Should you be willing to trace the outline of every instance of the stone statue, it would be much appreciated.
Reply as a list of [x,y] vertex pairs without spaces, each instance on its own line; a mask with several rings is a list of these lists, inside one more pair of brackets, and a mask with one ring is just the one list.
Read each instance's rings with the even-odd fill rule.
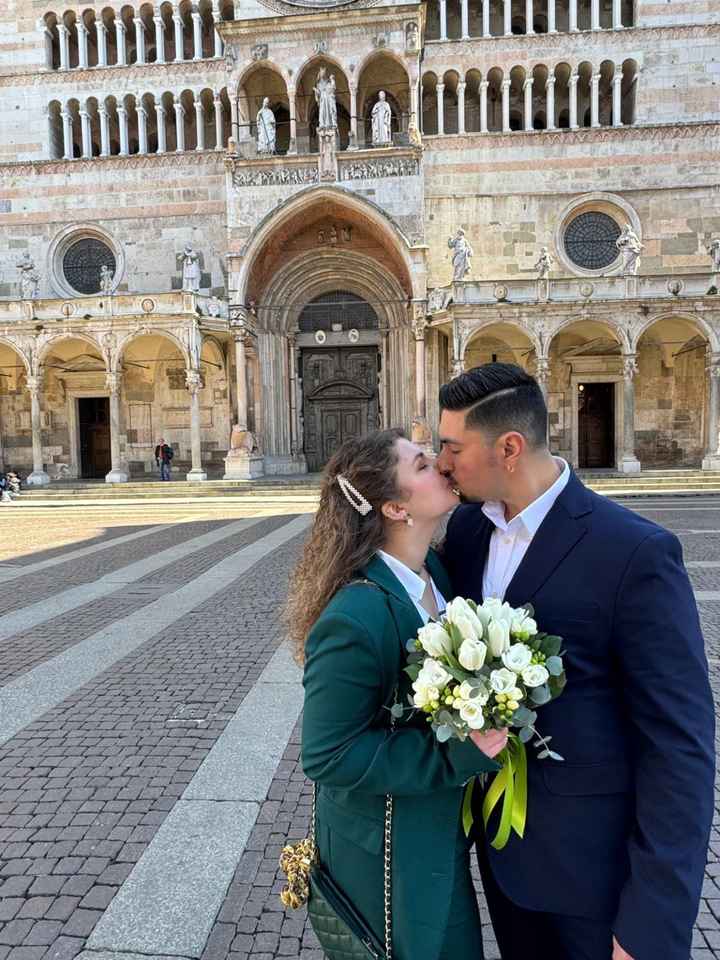
[[426,421],[420,417],[414,417],[412,421],[411,440],[414,443],[423,446],[432,446],[432,433]]
[[547,247],[543,246],[537,261],[534,266],[534,268],[538,274],[538,279],[544,280],[548,279],[551,268],[553,263],[553,259],[550,255]]
[[406,49],[409,51],[415,51],[418,49],[419,37],[419,30],[417,22],[413,21],[406,26]]
[[39,295],[39,285],[40,277],[35,268],[34,260],[30,256],[26,252],[16,265],[20,273],[20,283],[19,281],[21,299],[26,300],[37,299]]
[[428,313],[431,314],[444,310],[448,306],[450,299],[450,291],[440,288],[435,288],[429,293],[428,300]]
[[110,270],[108,266],[102,263],[100,270],[100,292],[105,296],[111,296],[114,282],[114,272]]
[[259,448],[253,433],[236,422],[232,429],[230,441],[230,448],[225,459],[225,472],[223,480],[250,480],[262,475],[263,471],[263,457],[259,452]]
[[183,291],[196,292],[200,290],[201,273],[198,253],[195,252],[191,243],[186,243],[184,249],[183,253],[178,255],[178,259],[182,259],[182,264],[183,280],[182,287]]
[[269,106],[269,98],[265,96],[261,109],[258,111],[256,119],[257,129],[257,148],[258,154],[274,154],[276,145],[276,120],[273,112]]
[[314,89],[315,96],[319,109],[318,128],[337,130],[337,118],[336,85],[334,74],[327,77],[326,67],[322,66],[318,72]]
[[720,238],[714,238],[707,244],[706,248],[712,259],[713,272],[720,272]]
[[640,262],[640,256],[643,246],[636,234],[627,223],[622,229],[622,232],[616,241],[616,245],[622,256],[622,271],[624,275],[637,275]]
[[413,115],[408,128],[408,137],[411,145],[418,147],[422,147],[422,139],[420,131]]
[[453,281],[462,281],[470,271],[470,262],[473,255],[473,250],[467,240],[463,229],[458,229],[454,237],[449,238],[447,246],[453,250],[452,258],[453,270]]
[[233,425],[231,435],[229,456],[237,456],[249,455],[256,452],[258,448],[253,433],[243,428],[237,423]]
[[386,99],[386,93],[381,90],[378,95],[379,98],[373,107],[371,116],[372,130],[372,141],[373,145],[386,145],[391,144],[392,140],[391,126],[392,120],[392,114],[390,106]]

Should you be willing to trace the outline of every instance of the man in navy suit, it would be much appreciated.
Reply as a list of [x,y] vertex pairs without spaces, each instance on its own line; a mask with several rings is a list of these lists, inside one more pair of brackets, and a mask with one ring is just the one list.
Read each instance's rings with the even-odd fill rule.
[[455,595],[476,600],[497,595],[516,607],[531,602],[540,629],[563,637],[568,684],[560,698],[540,709],[538,726],[565,761],[539,760],[529,745],[527,826],[523,840],[513,834],[504,850],[494,851],[483,832],[476,844],[485,891],[503,960],[526,960],[529,956],[566,960],[688,960],[701,890],[713,809],[714,759],[714,715],[703,642],[694,597],[683,563],[680,543],[672,533],[585,488],[565,462],[551,455],[547,447],[547,410],[538,382],[516,365],[491,363],[466,372],[441,388],[440,469],[457,485],[466,502],[455,511],[448,526],[445,555]]

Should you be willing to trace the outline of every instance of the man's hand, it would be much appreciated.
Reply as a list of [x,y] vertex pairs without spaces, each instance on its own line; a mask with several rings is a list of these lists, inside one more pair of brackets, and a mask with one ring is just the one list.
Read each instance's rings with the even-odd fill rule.
[[613,937],[613,947],[612,960],[633,960],[632,956],[624,950],[615,937]]

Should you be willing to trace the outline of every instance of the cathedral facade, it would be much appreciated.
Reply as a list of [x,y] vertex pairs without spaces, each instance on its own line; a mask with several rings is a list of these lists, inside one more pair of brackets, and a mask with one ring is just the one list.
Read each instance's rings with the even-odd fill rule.
[[537,376],[548,399],[551,449],[579,468],[632,472],[656,468],[720,468],[720,0],[181,0],[86,3],[18,0],[0,11],[0,466],[15,469],[39,485],[59,477],[123,480],[152,474],[158,438],[173,445],[175,476],[196,479],[316,472],[344,439],[381,426],[400,425],[422,442],[436,435],[438,385],[465,368],[493,359],[519,363]]

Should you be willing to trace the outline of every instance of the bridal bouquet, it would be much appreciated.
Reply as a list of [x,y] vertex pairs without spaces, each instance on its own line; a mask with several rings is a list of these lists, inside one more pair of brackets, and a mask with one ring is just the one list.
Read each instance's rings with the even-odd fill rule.
[[[424,712],[440,743],[455,737],[463,742],[472,730],[510,729],[507,748],[496,758],[503,764],[486,794],[482,813],[485,825],[501,798],[503,802],[498,832],[491,845],[500,850],[508,841],[511,830],[523,837],[527,804],[527,762],[525,745],[535,737],[540,759],[564,760],[550,746],[551,737],[542,737],[535,728],[537,709],[560,695],[566,682],[561,652],[562,638],[539,631],[531,607],[511,608],[508,603],[490,597],[480,605],[458,597],[449,603],[441,621],[427,623],[408,644],[410,655],[406,671],[412,681],[411,706]],[[463,822],[468,835],[472,824],[471,802],[474,779],[467,786],[463,806]],[[392,708],[396,716],[404,709],[399,703]]]

